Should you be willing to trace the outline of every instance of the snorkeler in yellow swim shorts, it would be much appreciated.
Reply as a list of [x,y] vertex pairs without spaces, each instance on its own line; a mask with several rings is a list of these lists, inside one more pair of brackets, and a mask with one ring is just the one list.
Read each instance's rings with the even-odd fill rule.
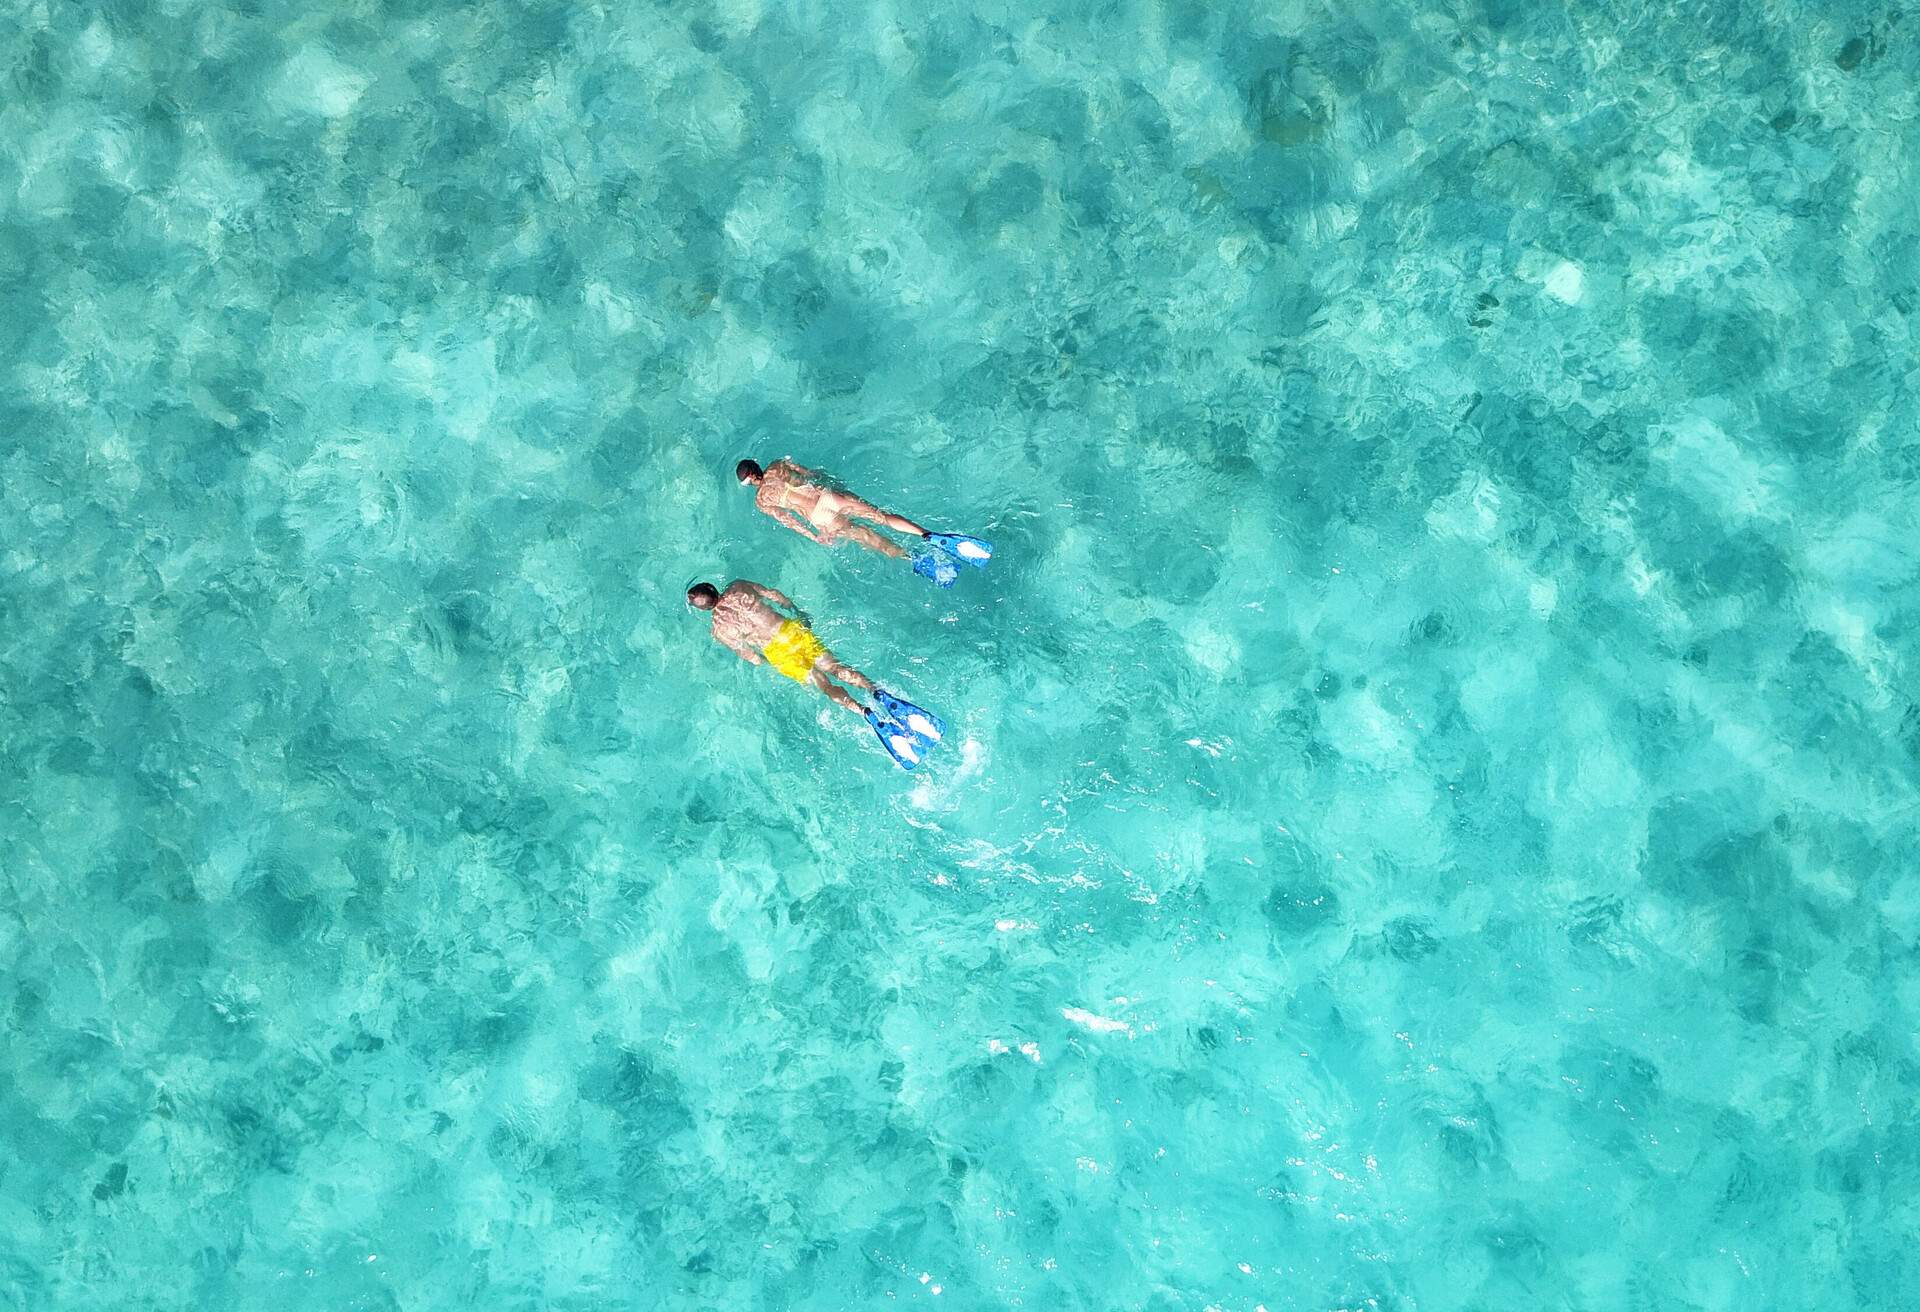
[[824,644],[800,620],[788,619],[781,623],[773,638],[762,647],[762,655],[777,672],[798,682],[807,683],[821,657],[830,655]]
[[[812,632],[791,600],[781,592],[747,580],[736,580],[723,591],[707,583],[696,584],[687,591],[688,604],[711,615],[713,638],[753,664],[765,663],[792,680],[811,686],[835,702],[867,720],[897,763],[910,770],[919,763],[926,749],[942,737],[945,726],[937,716],[874,685],[864,674],[838,660]],[[880,710],[865,706],[848,691],[848,686],[872,695]]]

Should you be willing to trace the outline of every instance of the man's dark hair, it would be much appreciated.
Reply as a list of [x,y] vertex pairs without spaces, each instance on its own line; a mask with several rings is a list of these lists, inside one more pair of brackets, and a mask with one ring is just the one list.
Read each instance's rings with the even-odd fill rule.
[[712,610],[720,598],[720,592],[710,583],[702,582],[691,586],[686,593],[689,605],[704,611]]
[[741,459],[736,466],[736,477],[741,483],[758,482],[764,476],[764,470],[757,462],[751,459]]

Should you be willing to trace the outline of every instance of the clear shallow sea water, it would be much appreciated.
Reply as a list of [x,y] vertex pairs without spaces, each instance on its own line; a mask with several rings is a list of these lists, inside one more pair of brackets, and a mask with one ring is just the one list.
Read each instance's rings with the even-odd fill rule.
[[[1919,1290],[1920,712],[1920,451],[1914,409],[1920,19],[1888,5],[1107,5],[91,4],[14,0],[0,24],[0,1302],[24,1309],[1496,1309],[1894,1309]],[[955,741],[922,775],[899,775],[856,722],[708,643],[681,590],[741,574],[792,592],[842,656],[949,716]],[[944,594],[879,558],[824,553],[752,514],[730,465],[789,452],[934,525],[993,536],[999,560]]]

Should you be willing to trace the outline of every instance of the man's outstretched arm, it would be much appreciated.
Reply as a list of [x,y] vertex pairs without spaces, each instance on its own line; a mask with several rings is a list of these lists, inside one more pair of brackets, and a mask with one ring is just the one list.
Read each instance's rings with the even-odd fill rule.
[[777,590],[757,583],[750,583],[749,586],[763,599],[789,611],[797,613],[798,609],[789,597]]

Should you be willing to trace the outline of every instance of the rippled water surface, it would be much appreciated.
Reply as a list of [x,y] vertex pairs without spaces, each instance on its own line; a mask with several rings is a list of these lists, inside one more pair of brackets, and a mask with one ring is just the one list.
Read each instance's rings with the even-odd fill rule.
[[[1919,1283],[1920,784],[1920,449],[1913,398],[1920,269],[1920,19],[1892,4],[943,5],[935,3],[13,3],[0,25],[0,1305],[25,1309],[1222,1309],[1852,1309],[1906,1307]],[[953,738],[921,774],[899,774],[856,720],[708,643],[682,589],[740,575],[789,591],[843,657],[949,717]],[[754,514],[730,466],[789,453],[932,525],[992,536],[998,559],[945,593],[880,557],[824,552]]]

